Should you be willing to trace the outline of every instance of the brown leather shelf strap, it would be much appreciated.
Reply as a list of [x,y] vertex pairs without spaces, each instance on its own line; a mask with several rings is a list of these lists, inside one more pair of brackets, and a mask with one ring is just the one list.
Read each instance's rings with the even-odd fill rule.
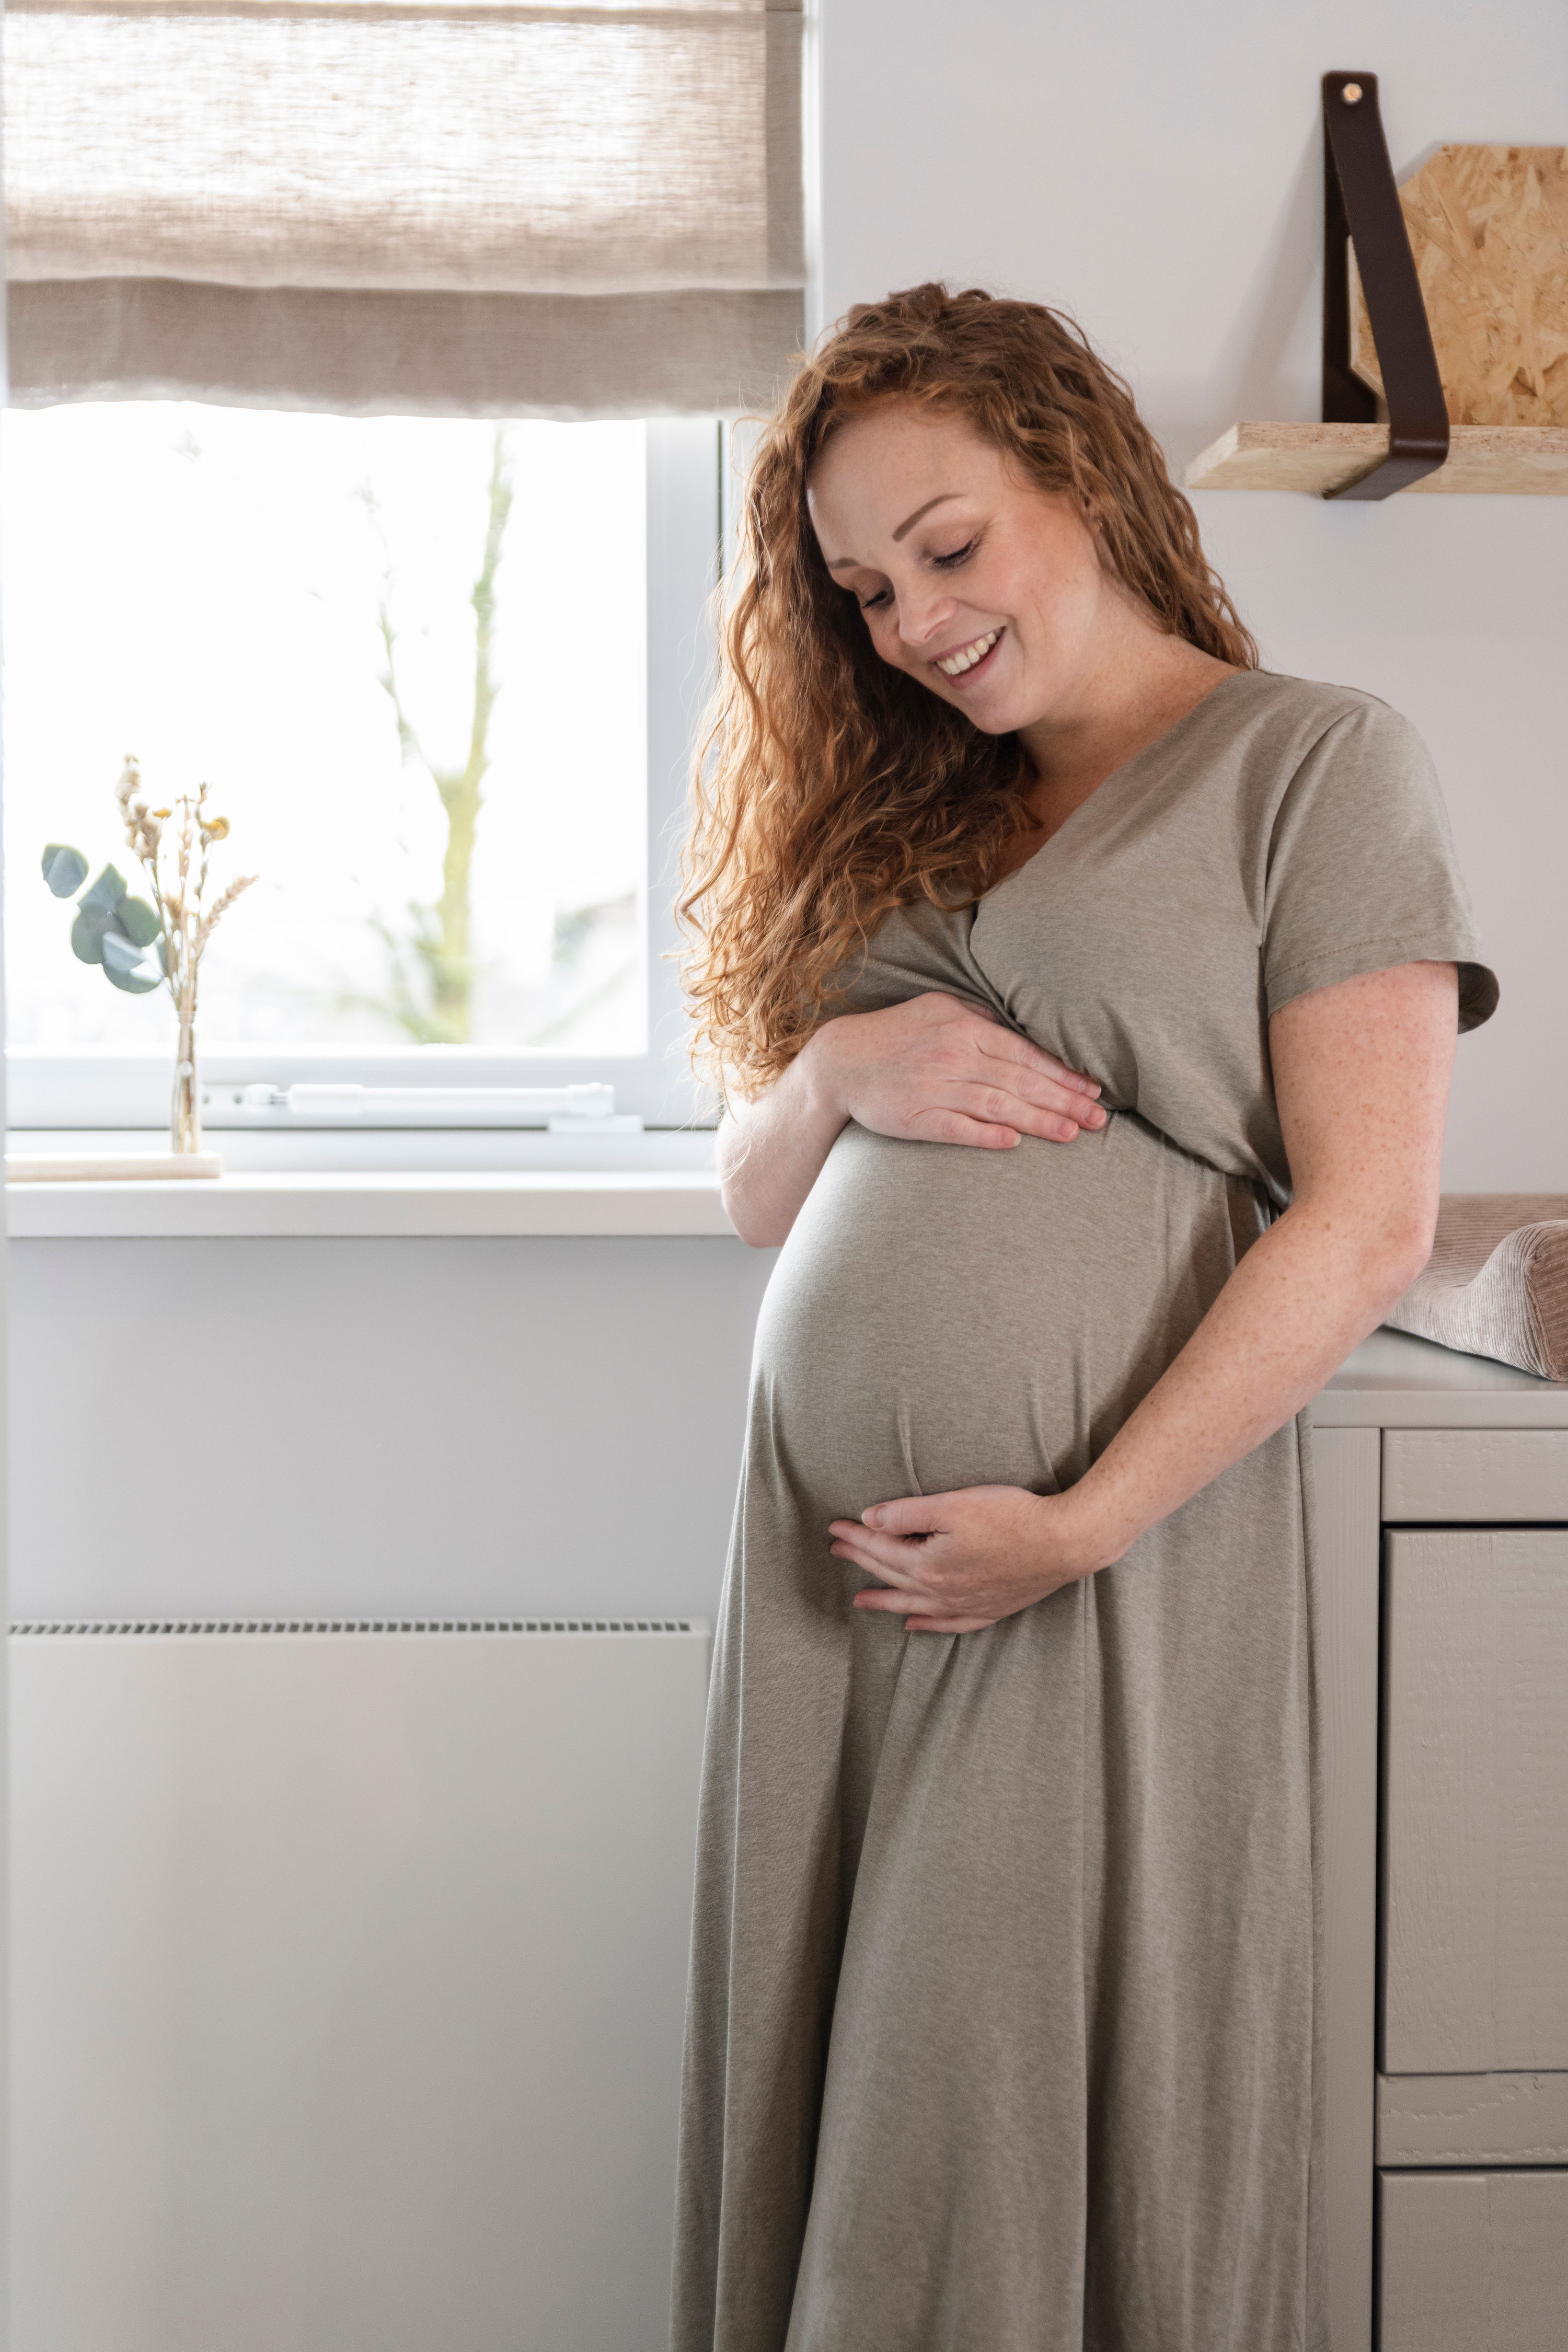
[[1323,76],[1325,228],[1322,384],[1322,416],[1325,423],[1375,422],[1377,397],[1351,370],[1348,246],[1353,245],[1383,381],[1390,430],[1389,454],[1371,473],[1325,496],[1359,500],[1379,500],[1442,467],[1449,452],[1449,421],[1432,338],[1381,121],[1375,74],[1339,71]]

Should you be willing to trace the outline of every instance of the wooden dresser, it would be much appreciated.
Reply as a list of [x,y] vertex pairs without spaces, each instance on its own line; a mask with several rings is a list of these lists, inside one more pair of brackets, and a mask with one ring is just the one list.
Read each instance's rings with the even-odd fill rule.
[[1312,1407],[1321,1550],[1330,2282],[1336,2352],[1568,2352],[1568,1388],[1384,1329],[1357,1351]]

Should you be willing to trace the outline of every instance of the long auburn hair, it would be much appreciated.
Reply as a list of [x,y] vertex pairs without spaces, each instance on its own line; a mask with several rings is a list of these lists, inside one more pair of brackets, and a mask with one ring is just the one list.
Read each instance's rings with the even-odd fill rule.
[[699,754],[679,914],[689,939],[683,961],[699,1061],[726,1086],[750,1096],[779,1075],[826,1017],[855,958],[888,909],[920,900],[956,908],[984,893],[1028,814],[1029,766],[1017,736],[984,736],[963,715],[876,656],[855,599],[828,575],[808,518],[805,494],[812,465],[844,418],[894,401],[962,415],[1042,490],[1077,494],[1098,521],[1105,559],[1165,631],[1238,667],[1257,667],[1258,652],[1202,550],[1195,519],[1123,383],[1068,318],[1043,306],[931,283],[851,310],[816,352],[802,361],[754,449],[742,496],[738,576],[720,617],[720,679]]

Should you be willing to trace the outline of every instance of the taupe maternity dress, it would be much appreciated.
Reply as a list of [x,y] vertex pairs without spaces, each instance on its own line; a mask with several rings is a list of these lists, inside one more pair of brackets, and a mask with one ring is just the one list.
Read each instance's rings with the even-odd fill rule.
[[889,1140],[850,1124],[836,1143],[778,1260],[758,1326],[750,1424],[715,1669],[704,1789],[686,2087],[674,2345],[689,2352],[1322,2352],[1310,1517],[1301,1428],[1289,1425],[1142,1538],[1120,1563],[978,1634],[908,1636],[896,1617],[851,1611],[857,1571],[828,1556],[827,1521],[886,1498],[997,1481],[1047,1493],[1078,1479],[1183,1346],[1247,1246],[1290,1196],[1267,1050],[1268,1014],[1302,992],[1420,958],[1461,964],[1461,1028],[1486,1018],[1497,998],[1474,936],[1430,762],[1407,723],[1368,696],[1267,674],[1229,677],[1175,728],[1110,777],[1030,861],[965,911],[899,910],[880,925],[847,1008],[865,1012],[937,989],[983,1007],[1103,1082],[1110,1123],[1067,1147],[1026,1139],[1009,1153]]

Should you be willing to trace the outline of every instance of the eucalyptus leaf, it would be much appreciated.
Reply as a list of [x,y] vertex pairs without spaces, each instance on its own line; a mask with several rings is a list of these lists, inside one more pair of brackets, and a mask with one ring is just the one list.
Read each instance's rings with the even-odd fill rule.
[[81,909],[100,908],[112,913],[125,897],[127,886],[124,878],[112,865],[108,865],[79,902]]
[[105,976],[115,987],[127,992],[137,993],[150,992],[163,984],[156,973],[144,973],[139,971],[118,971],[106,960],[104,966]]
[[127,974],[137,971],[145,965],[145,950],[112,924],[104,932],[101,942],[102,959],[105,968],[112,973]]
[[67,845],[52,844],[46,846],[42,858],[42,871],[48,887],[57,898],[68,898],[73,895],[86,878],[89,869],[88,861],[79,850]]
[[116,919],[124,935],[139,948],[149,947],[160,935],[162,927],[157,913],[152,906],[140,898],[126,896],[116,908]]
[[102,965],[104,961],[103,943],[104,936],[114,921],[113,909],[100,905],[90,905],[84,899],[72,925],[70,942],[74,953],[83,963]]

